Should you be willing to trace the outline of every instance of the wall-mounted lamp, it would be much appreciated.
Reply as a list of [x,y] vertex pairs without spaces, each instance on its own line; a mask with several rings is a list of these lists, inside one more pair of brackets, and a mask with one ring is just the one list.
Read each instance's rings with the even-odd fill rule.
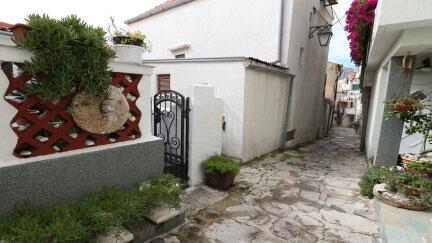
[[428,58],[422,61],[423,66],[422,66],[418,68],[416,68],[423,72],[428,72],[432,71],[432,67],[431,63],[430,58]]
[[328,24],[327,25],[315,26],[311,26],[310,29],[309,38],[313,38],[314,37],[314,33],[317,32],[318,38],[320,45],[321,46],[326,47],[328,46],[333,35],[331,28],[332,28],[332,25]]

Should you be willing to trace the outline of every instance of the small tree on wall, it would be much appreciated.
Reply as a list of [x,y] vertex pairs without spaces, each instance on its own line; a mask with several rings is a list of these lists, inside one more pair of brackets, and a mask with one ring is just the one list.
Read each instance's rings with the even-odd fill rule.
[[106,33],[102,28],[96,28],[88,25],[83,21],[74,15],[68,16],[59,20],[51,18],[46,15],[29,15],[27,21],[30,30],[18,44],[23,47],[32,51],[34,55],[30,60],[24,63],[25,70],[32,74],[33,78],[25,88],[28,93],[36,95],[45,100],[55,100],[75,92],[76,91],[85,91],[89,93],[106,97],[111,79],[111,75],[108,69],[109,60],[115,57],[115,52],[106,46],[104,37]]

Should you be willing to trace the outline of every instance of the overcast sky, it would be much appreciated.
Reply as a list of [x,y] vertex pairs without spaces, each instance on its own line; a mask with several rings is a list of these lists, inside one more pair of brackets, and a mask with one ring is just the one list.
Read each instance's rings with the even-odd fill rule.
[[[167,0],[110,0],[1,0],[0,21],[11,23],[24,22],[24,18],[31,13],[46,13],[53,17],[60,18],[70,14],[76,14],[88,23],[97,26],[106,27],[110,24],[109,17],[114,16],[119,26],[125,20],[144,12],[148,9],[161,3]],[[348,44],[345,32],[339,23],[333,27],[334,36],[332,40],[330,48],[329,61],[341,63],[349,67],[354,66],[350,61]],[[352,0],[339,0],[339,4],[333,7],[340,19],[344,16]],[[340,22],[345,25],[345,18]]]
[[340,23],[335,24],[339,20],[335,17],[334,24],[332,29],[334,34],[330,46],[329,61],[334,62],[341,64],[344,64],[345,67],[354,67],[354,64],[351,62],[349,45],[346,34],[342,26],[345,26],[345,14],[351,4],[352,0],[338,0],[339,4],[332,6],[337,15],[341,19]]

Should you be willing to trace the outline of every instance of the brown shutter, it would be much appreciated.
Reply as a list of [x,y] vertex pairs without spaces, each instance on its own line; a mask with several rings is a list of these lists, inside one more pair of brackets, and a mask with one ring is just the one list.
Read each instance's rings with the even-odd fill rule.
[[157,76],[158,88],[158,92],[161,91],[166,90],[170,90],[170,74],[162,74]]

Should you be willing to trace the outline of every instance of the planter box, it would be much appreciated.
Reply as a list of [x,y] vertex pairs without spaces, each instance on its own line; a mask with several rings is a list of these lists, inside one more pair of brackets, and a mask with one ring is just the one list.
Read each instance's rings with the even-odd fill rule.
[[113,47],[116,52],[116,56],[115,60],[116,62],[129,63],[141,63],[143,52],[144,54],[144,49],[140,47],[132,45],[123,45],[119,44],[121,45],[114,45]]
[[233,183],[234,182],[235,174],[229,172],[223,173],[217,172],[213,172],[211,173],[206,173],[206,177],[205,180],[206,184],[212,187],[213,187],[224,190],[228,189]]

